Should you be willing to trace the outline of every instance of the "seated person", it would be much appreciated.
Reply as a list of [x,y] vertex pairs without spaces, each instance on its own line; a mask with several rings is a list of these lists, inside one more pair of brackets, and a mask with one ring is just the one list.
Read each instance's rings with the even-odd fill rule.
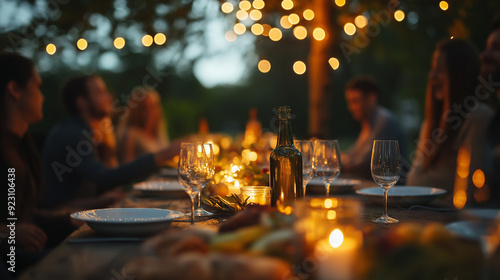
[[118,198],[113,192],[97,196],[118,186],[143,179],[155,172],[164,162],[178,154],[178,147],[175,145],[153,154],[146,154],[129,163],[118,166],[115,152],[114,129],[109,119],[111,112],[111,97],[103,80],[97,76],[81,76],[70,79],[62,88],[62,98],[65,106],[71,116],[56,125],[46,139],[42,154],[46,188],[44,202],[47,207],[55,207],[61,205],[69,205],[73,207],[94,208],[107,206],[114,202]]
[[132,92],[127,102],[127,110],[119,121],[117,132],[118,136],[119,157],[121,162],[126,163],[131,161],[144,154],[156,152],[168,147],[169,143],[166,131],[166,126],[161,105],[161,101],[158,92],[151,88],[137,87]]
[[[479,65],[478,53],[472,44],[462,39],[447,39],[438,44],[433,55],[426,96],[425,118],[421,128],[416,154],[407,181],[408,185],[428,186],[442,188],[448,191],[450,198],[454,195],[463,199],[456,200],[455,206],[460,208],[464,206],[466,193],[470,194],[467,203],[475,200],[470,196],[474,190],[471,179],[476,169],[483,169],[483,150],[487,126],[493,115],[493,111],[474,96],[476,86],[478,85]],[[466,177],[456,175],[461,169]]]
[[[486,152],[487,160],[485,166],[486,180],[487,186],[490,190],[490,202],[498,208],[500,205],[500,112],[497,111],[489,125],[486,142]],[[486,88],[485,90],[492,91],[496,91],[497,98],[500,102],[500,47],[500,18],[493,25],[492,31],[487,40],[485,49],[481,56],[481,74],[486,81],[492,81],[494,82],[487,85],[494,87],[490,89]]]
[[[2,263],[6,264],[4,259],[10,251],[10,246],[15,246],[15,253],[16,261],[15,272],[17,273],[42,257],[48,238],[46,231],[37,223],[36,208],[42,193],[41,164],[40,158],[33,141],[28,132],[28,126],[42,120],[42,106],[44,98],[40,90],[41,79],[36,70],[32,61],[16,54],[2,53],[0,57],[0,116],[0,169],[5,179],[2,197],[0,221],[0,247]],[[9,218],[18,218],[13,222],[15,226],[15,244],[8,243],[7,238],[10,234],[11,229],[7,226]],[[8,211],[8,206],[15,206],[12,212]],[[10,267],[7,262],[5,269]]]
[[388,110],[382,107],[378,103],[378,97],[380,94],[380,90],[376,81],[368,77],[358,77],[349,81],[346,87],[345,96],[348,108],[354,119],[361,124],[361,131],[353,147],[350,148],[347,153],[343,154],[341,158],[341,169],[343,175],[351,176],[364,179],[372,179],[370,165],[372,148],[374,140],[398,140],[401,154],[404,155],[406,150],[406,142],[405,137],[395,116]]

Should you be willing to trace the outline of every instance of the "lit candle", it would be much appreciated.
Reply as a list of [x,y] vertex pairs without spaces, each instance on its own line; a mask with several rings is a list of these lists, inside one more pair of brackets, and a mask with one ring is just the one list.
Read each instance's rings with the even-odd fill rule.
[[243,201],[247,200],[248,205],[249,204],[270,205],[270,187],[264,186],[246,186],[241,188],[242,199]]

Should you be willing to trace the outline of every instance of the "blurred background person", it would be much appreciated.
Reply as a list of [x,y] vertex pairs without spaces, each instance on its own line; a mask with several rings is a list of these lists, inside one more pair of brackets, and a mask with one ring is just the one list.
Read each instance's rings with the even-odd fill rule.
[[406,149],[406,138],[394,114],[387,109],[378,104],[379,95],[381,94],[379,85],[372,77],[361,76],[352,79],[347,83],[345,91],[345,97],[349,110],[356,121],[360,123],[361,127],[360,133],[355,143],[346,153],[341,156],[341,165],[342,175],[371,180],[371,171],[370,167],[372,146],[374,140],[397,140],[399,143],[401,155],[405,155]]
[[69,79],[62,88],[62,96],[63,102],[70,116],[55,126],[48,136],[43,149],[43,163],[46,186],[44,202],[47,207],[56,207],[62,205],[86,209],[106,207],[111,205],[124,197],[124,193],[117,189],[121,185],[144,179],[156,171],[166,161],[178,154],[179,148],[174,145],[155,153],[144,154],[133,161],[120,166],[116,165],[116,154],[113,154],[116,141],[113,137],[115,131],[110,121],[112,97],[109,93],[105,83],[100,77],[85,75]]
[[166,148],[169,144],[169,140],[167,135],[166,124],[161,104],[160,96],[157,91],[151,88],[137,87],[132,92],[127,102],[127,112],[119,121],[117,126],[118,144],[118,155],[121,162],[124,163],[130,162],[142,155],[149,153],[154,153]]
[[[459,192],[464,194],[471,189],[471,178],[474,171],[483,167],[483,157],[482,150],[484,146],[487,126],[494,112],[473,95],[478,84],[479,66],[479,54],[471,43],[461,39],[447,39],[438,44],[433,55],[427,88],[426,99],[425,118],[422,124],[415,157],[407,181],[407,185],[431,186],[445,189],[451,194]],[[466,169],[468,175],[463,184],[456,180],[457,168]]]
[[[43,185],[40,156],[28,131],[29,126],[42,120],[43,115],[42,108],[44,97],[40,89],[42,81],[36,70],[32,61],[16,54],[2,53],[0,57],[0,145],[0,169],[5,180],[2,197],[0,221],[0,238],[1,258],[7,257],[11,246],[16,246],[16,272],[18,273],[41,258],[48,239],[46,231],[37,222],[36,208],[42,194]],[[15,222],[15,244],[7,244],[7,238],[10,234],[10,229],[6,226],[7,218],[18,218]],[[8,209],[8,201],[10,206],[16,206],[12,216]],[[8,194],[8,190],[11,186],[13,190],[13,195]]]
[[[497,112],[491,121],[488,128],[486,144],[486,155],[487,159],[485,164],[486,182],[491,191],[491,202],[498,207],[500,204],[500,113],[497,107]],[[495,21],[491,32],[487,39],[485,49],[481,55],[481,74],[485,80],[491,82],[487,85],[491,88],[485,90],[495,91],[499,102],[500,100],[500,18]]]

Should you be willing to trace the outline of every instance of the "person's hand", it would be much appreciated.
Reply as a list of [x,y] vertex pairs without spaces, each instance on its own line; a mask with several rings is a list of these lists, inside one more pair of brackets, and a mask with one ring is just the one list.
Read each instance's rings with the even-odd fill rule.
[[45,245],[47,241],[47,236],[45,232],[40,228],[35,225],[30,223],[25,223],[23,222],[16,225],[16,243],[20,245],[28,252],[41,252]]

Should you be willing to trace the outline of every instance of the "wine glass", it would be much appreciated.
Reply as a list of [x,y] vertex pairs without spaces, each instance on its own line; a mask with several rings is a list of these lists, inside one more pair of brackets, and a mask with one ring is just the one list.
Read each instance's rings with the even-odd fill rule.
[[384,214],[380,217],[372,221],[374,222],[387,224],[400,222],[396,219],[392,218],[387,215],[387,208],[388,190],[397,183],[400,177],[400,153],[398,141],[392,140],[375,140],[373,144],[371,162],[371,172],[373,180],[384,190]]
[[306,140],[295,140],[294,142],[294,146],[299,150],[302,156],[302,166],[303,184],[303,188],[304,198],[306,194],[306,187],[309,182],[314,176],[314,172],[312,166],[313,146],[312,141]]
[[330,187],[331,183],[339,176],[340,172],[340,157],[338,141],[336,140],[315,140],[314,143],[312,162],[312,167],[314,171],[321,179],[325,181],[326,196],[329,197]]
[[193,175],[194,182],[200,186],[199,189],[200,190],[197,195],[198,197],[198,204],[194,214],[195,216],[200,217],[210,216],[214,214],[201,208],[201,191],[212,179],[215,173],[215,167],[214,160],[213,147],[211,143],[198,143],[197,148],[197,153],[198,167],[195,171]]
[[194,201],[195,197],[199,197],[202,187],[210,181],[214,174],[213,152],[211,144],[197,143],[182,143],[179,157],[178,172],[179,180],[187,194],[190,196],[191,204],[191,216],[192,220],[191,223],[194,224],[195,210]]

